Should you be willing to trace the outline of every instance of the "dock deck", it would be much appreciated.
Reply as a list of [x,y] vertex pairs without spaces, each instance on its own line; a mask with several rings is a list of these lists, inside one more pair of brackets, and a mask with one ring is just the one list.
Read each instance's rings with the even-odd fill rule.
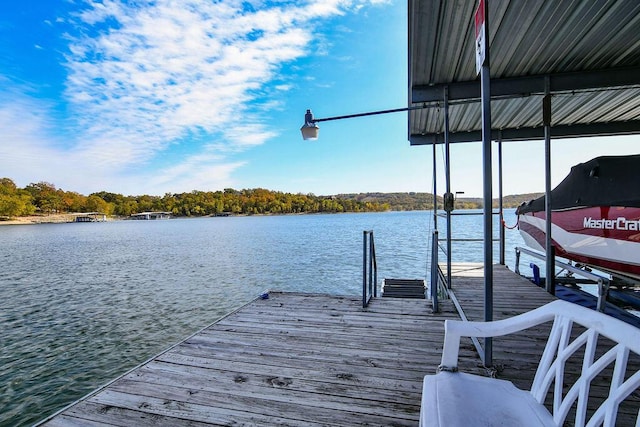
[[[375,425],[414,426],[418,423],[423,375],[435,372],[441,357],[444,319],[460,318],[451,300],[440,301],[441,313],[432,314],[429,300],[383,298],[373,299],[368,308],[362,310],[360,297],[271,292],[269,299],[257,299],[225,317],[64,410],[43,425],[49,426],[89,426],[94,425],[135,426],[300,425]],[[494,359],[499,377],[509,379],[522,388],[529,387],[545,338],[542,331],[494,342]],[[495,318],[507,317],[543,304],[555,298],[503,267],[496,266],[494,270]],[[482,318],[482,268],[477,265],[456,265],[452,274],[455,294],[470,321]],[[488,375],[469,339],[461,345],[460,370]],[[640,405],[640,394],[637,390],[621,414],[618,425],[626,425]]]
[[[443,337],[443,318],[459,318],[452,304],[444,304],[442,313],[432,315],[428,300],[379,298],[372,301],[367,310],[361,308],[361,298],[272,292],[267,300],[257,299],[122,377],[105,388],[64,411],[45,425],[53,426],[100,425],[187,425],[191,426],[228,425],[398,425],[418,425],[423,375],[435,372],[440,360]],[[480,373],[477,358],[472,350],[465,353],[467,366]]]

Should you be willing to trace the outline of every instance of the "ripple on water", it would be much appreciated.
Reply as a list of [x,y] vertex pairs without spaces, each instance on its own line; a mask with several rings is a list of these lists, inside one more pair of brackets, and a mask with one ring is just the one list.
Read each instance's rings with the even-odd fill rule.
[[212,322],[268,289],[358,295],[361,291],[362,231],[374,229],[380,280],[385,277],[425,277],[431,217],[427,212],[403,212],[399,213],[220,218],[160,221],[125,221],[104,223],[7,226],[0,227],[0,343],[0,426],[30,425],[91,391]]

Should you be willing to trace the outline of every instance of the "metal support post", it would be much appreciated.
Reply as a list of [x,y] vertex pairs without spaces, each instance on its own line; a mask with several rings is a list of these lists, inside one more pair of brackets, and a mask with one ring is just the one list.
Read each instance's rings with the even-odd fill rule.
[[[445,86],[444,91],[444,130],[445,152],[445,198],[454,199],[451,189],[450,158],[449,124],[448,87]],[[446,218],[447,222],[446,227],[446,236],[447,240],[446,244],[447,252],[447,288],[451,290],[452,282],[452,273],[451,269],[452,259],[452,231],[451,221],[452,219],[452,214],[451,214],[453,206],[446,208]]]
[[597,306],[597,310],[604,313],[605,311],[607,299],[609,288],[609,281],[604,279],[600,279],[597,281],[598,285],[598,293]]
[[[481,88],[482,122],[483,172],[483,182],[484,250],[484,321],[493,321],[493,275],[492,266],[493,262],[492,213],[492,171],[491,130],[491,106],[490,83],[489,19],[488,8],[488,0],[484,0],[479,3],[483,7],[484,23],[484,35],[483,39],[485,56],[481,69]],[[492,341],[489,336],[485,341],[483,362],[487,366],[492,366]]]
[[545,230],[546,238],[545,242],[546,256],[546,276],[545,287],[547,292],[555,296],[555,253],[552,241],[552,211],[551,188],[551,113],[551,106],[550,83],[548,76],[545,80],[545,95],[543,99],[543,120],[545,139],[545,208],[546,226]]
[[433,167],[433,175],[432,179],[433,183],[433,214],[434,228],[436,231],[438,226],[437,219],[437,167],[436,169],[437,161],[437,156],[436,145],[434,142],[432,145]]
[[499,233],[500,231],[499,242],[500,246],[499,261],[500,265],[505,265],[505,250],[506,242],[504,217],[503,200],[503,177],[502,144],[502,138],[501,133],[498,140],[498,168],[499,178],[498,182],[499,190],[499,216],[500,220],[499,225]]

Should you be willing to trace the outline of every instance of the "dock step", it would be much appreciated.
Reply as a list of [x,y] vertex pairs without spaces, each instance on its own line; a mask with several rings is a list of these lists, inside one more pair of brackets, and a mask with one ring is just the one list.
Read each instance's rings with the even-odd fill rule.
[[382,297],[405,298],[425,299],[425,292],[426,288],[424,280],[416,279],[384,279],[382,290]]

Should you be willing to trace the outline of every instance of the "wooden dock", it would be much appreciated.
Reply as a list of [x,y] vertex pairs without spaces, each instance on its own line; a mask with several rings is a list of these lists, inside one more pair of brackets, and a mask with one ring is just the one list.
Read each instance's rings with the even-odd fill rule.
[[[45,426],[213,426],[217,425],[350,426],[357,425],[414,426],[418,423],[423,375],[435,373],[441,357],[444,319],[459,317],[452,300],[440,301],[441,313],[432,313],[429,299],[374,298],[366,310],[361,307],[361,297],[353,297],[271,292],[268,299],[258,298],[64,410],[45,422]],[[543,329],[494,341],[495,371],[484,368],[470,340],[462,341],[459,366],[462,371],[508,379],[523,388],[529,388],[546,337]],[[495,318],[509,317],[551,301],[554,297],[503,267],[494,268]],[[482,269],[479,265],[457,264],[452,273],[455,295],[469,320],[481,320],[483,311]],[[637,389],[622,408],[618,425],[628,425],[640,406],[640,393]]]
[[[130,426],[134,425],[199,426],[224,425],[322,425],[333,426],[376,425],[416,426],[419,415],[423,375],[435,372],[440,361],[443,338],[443,318],[458,318],[452,303],[444,304],[442,314],[432,315],[429,300],[380,298],[373,300],[366,310],[361,308],[361,298],[272,292],[267,300],[258,299],[229,315],[64,411],[45,425],[50,426],[105,425]],[[470,347],[464,354],[466,368],[481,373],[477,357]]]

